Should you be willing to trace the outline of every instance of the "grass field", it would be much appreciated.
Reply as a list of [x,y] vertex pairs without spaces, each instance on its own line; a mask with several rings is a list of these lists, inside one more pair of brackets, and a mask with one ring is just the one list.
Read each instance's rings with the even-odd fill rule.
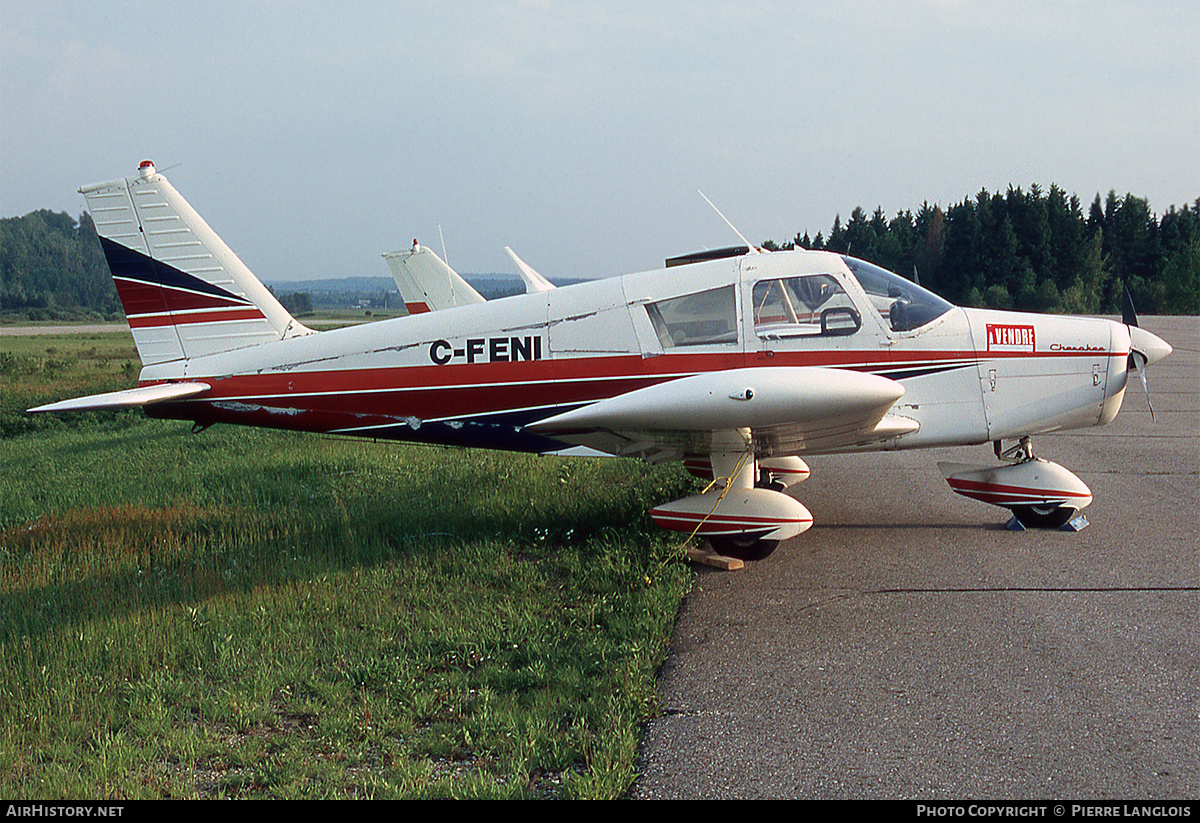
[[33,404],[134,384],[137,364],[128,335],[66,335],[60,338],[2,338],[0,352],[3,425],[0,510],[0,795],[10,798],[619,797],[634,780],[640,725],[657,708],[656,672],[691,576],[674,537],[653,530],[644,510],[695,488],[686,473],[620,460],[551,458],[377,443],[217,426],[193,435],[186,423],[153,421],[136,412],[29,420],[19,411]]

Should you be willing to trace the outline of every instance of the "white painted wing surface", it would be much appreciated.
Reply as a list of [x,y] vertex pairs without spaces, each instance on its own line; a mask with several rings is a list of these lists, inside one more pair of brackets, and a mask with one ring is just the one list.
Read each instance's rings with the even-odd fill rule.
[[682,454],[711,452],[714,432],[751,429],[758,454],[795,454],[806,451],[830,451],[898,436],[917,428],[916,422],[887,413],[904,392],[902,384],[884,377],[847,370],[807,367],[759,367],[698,374],[640,389],[551,417],[530,425],[532,430],[563,440],[617,454],[637,454],[647,459],[675,459]]

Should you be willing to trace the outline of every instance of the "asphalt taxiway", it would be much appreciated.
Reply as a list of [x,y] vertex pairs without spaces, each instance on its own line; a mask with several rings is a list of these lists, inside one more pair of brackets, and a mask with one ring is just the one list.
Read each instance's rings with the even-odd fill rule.
[[1200,798],[1200,318],[1143,318],[1142,325],[1175,346],[1174,354],[1148,371],[1153,420],[1139,381],[1131,380],[1120,416],[1109,426],[1035,437],[1036,453],[1075,471],[1096,495],[1082,532],[1007,531],[1005,511],[953,495],[937,468],[938,460],[989,463],[991,447],[811,458],[812,477],[792,491],[813,513],[816,526],[763,560],[731,572],[702,569],[682,611],[662,675],[663,711],[647,728],[635,798],[1006,798]]

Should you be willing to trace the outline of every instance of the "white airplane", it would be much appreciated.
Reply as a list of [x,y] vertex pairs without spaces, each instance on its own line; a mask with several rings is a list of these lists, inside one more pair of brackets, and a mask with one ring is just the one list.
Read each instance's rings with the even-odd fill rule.
[[[411,249],[391,251],[384,254],[399,292],[409,314],[416,314],[476,303],[486,302],[484,298],[434,252],[414,239]],[[525,286],[526,293],[553,290],[555,286],[530,267],[507,246],[503,248],[516,268]]]
[[667,268],[316,333],[294,320],[147,160],[133,177],[82,187],[143,362],[138,388],[42,406],[40,412],[141,405],[150,417],[192,421],[197,428],[226,423],[428,443],[550,453],[589,450],[658,462],[681,461],[694,473],[715,479],[706,492],[656,507],[649,514],[661,527],[707,538],[722,553],[754,558],[811,527],[812,515],[784,488],[807,477],[806,455],[993,443],[999,462],[990,466],[942,465],[954,492],[1010,509],[1025,526],[1060,526],[1092,501],[1091,491],[1067,469],[1034,456],[1030,437],[1040,433],[1107,424],[1120,409],[1131,368],[1140,373],[1173,350],[1129,315],[1124,322],[960,308],[887,271],[849,256],[803,250],[763,253],[746,246],[675,258]]

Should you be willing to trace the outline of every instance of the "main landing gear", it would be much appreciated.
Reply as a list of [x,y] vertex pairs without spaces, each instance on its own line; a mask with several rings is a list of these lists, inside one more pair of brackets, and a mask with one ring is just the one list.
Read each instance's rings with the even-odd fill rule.
[[954,492],[966,497],[1010,509],[1020,525],[1026,528],[1055,529],[1064,526],[1092,501],[1093,497],[1089,488],[1073,473],[1058,464],[1035,457],[1030,436],[1025,436],[1014,446],[1005,451],[1000,440],[994,442],[996,458],[1010,462],[1007,466],[992,467],[953,463],[938,463],[939,467]]
[[723,556],[746,560],[757,560],[769,556],[781,541],[797,536],[812,526],[812,515],[801,503],[783,492],[786,487],[807,477],[809,468],[799,458],[791,457],[756,460],[747,439],[736,443],[738,451],[715,452],[707,461],[693,461],[688,468],[696,475],[714,480],[703,493],[667,503],[650,510],[651,519],[660,527],[707,539],[715,552]]
[[762,560],[771,555],[778,546],[780,541],[774,540],[756,539],[751,536],[740,536],[710,537],[709,542],[714,552],[720,555],[748,561]]

